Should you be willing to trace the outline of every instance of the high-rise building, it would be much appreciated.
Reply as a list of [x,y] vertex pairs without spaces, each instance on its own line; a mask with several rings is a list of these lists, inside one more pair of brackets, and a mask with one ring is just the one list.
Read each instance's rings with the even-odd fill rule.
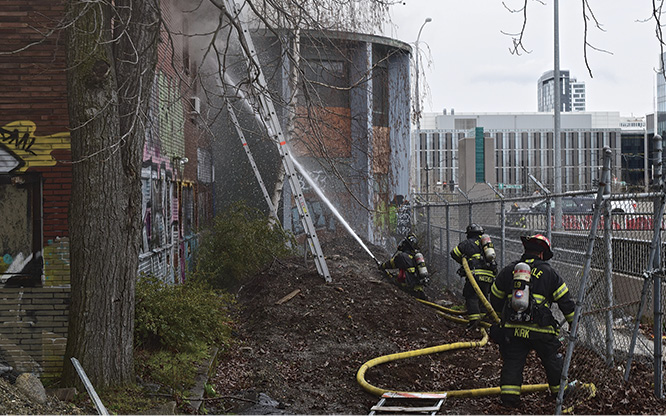
[[579,111],[583,112],[586,111],[586,95],[585,82],[578,82],[576,78],[570,78],[570,84],[571,98],[570,96],[571,110],[574,111]]
[[[561,111],[565,112],[578,111],[586,111],[586,101],[585,82],[578,82],[576,78],[571,78],[568,70],[562,70],[560,73],[561,86],[562,90],[561,95]],[[539,79],[537,84],[538,104],[538,112],[549,112],[554,110],[554,71],[551,70],[544,73]]]

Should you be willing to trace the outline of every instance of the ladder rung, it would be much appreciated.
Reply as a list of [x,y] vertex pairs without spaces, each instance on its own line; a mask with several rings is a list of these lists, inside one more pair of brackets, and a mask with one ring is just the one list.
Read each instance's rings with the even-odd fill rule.
[[445,393],[440,394],[434,393],[414,393],[392,392],[386,392],[381,396],[384,398],[392,398],[415,399],[447,399],[447,394]]
[[439,411],[441,406],[437,405],[438,406],[422,407],[414,407],[392,406],[372,406],[371,411],[397,412],[426,412]]

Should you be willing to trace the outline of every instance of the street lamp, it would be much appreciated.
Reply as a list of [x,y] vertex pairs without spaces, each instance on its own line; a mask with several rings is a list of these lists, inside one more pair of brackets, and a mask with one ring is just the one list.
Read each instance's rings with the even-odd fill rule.
[[[415,44],[416,53],[416,57],[415,61],[416,67],[415,90],[416,102],[415,112],[416,118],[416,126],[417,138],[420,143],[420,121],[421,113],[420,104],[419,81],[419,74],[420,70],[419,63],[419,57],[420,53],[419,48],[419,44],[421,33],[424,27],[427,23],[432,21],[431,17],[427,17],[421,26],[418,33]],[[426,176],[426,194],[429,189],[429,184],[427,148],[427,143],[426,145],[426,156],[425,160],[426,168],[425,166]]]

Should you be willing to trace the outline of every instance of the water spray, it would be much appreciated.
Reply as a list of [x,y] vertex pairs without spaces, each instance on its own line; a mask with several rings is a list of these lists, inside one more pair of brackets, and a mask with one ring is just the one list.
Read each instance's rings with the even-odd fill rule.
[[321,189],[306,171],[302,165],[292,157],[291,158],[294,164],[301,174],[321,199],[331,210],[336,217],[343,225],[346,229],[358,242],[361,246],[370,256],[379,266],[380,263],[367,246],[355,232],[346,220],[345,220],[337,209],[323,193]]

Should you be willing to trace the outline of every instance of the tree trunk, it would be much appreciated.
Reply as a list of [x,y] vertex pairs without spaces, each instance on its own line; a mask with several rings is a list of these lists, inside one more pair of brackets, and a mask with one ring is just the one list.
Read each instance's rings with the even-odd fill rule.
[[141,185],[140,178],[147,97],[154,75],[156,58],[159,10],[155,0],[100,2],[68,0],[67,17],[73,20],[67,30],[68,96],[73,167],[72,193],[69,212],[71,276],[71,302],[63,381],[66,385],[81,384],[69,358],[77,357],[92,383],[97,387],[130,383],[134,380],[133,358],[134,298],[141,230]]

